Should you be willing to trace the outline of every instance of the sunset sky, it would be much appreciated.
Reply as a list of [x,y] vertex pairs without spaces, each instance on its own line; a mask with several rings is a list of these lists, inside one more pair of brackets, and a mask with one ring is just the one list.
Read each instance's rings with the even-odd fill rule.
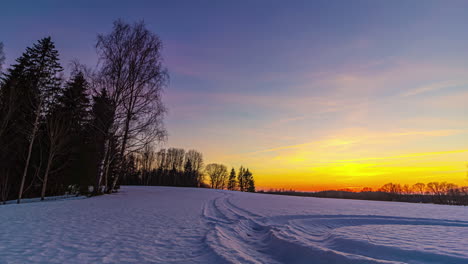
[[468,1],[264,1],[72,1],[5,1],[0,4],[0,41],[4,43],[8,65],[39,38],[50,35],[55,42],[65,67],[74,57],[91,67],[96,64],[95,42],[97,33],[111,32],[113,19],[121,18],[129,22],[143,19],[149,28],[160,36],[165,46],[163,54],[171,79],[163,98],[170,111],[165,119],[170,139],[162,146],[199,150],[205,155],[205,163],[217,162],[236,167],[243,165],[253,170],[258,188],[291,188],[301,190],[376,187],[388,182],[409,183],[436,181],[446,181],[467,186],[468,137]]

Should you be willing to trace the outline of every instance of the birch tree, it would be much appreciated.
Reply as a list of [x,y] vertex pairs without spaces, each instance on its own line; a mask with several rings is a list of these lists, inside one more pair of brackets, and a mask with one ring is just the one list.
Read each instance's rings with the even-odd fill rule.
[[[96,45],[101,64],[100,73],[100,82],[109,92],[116,107],[115,123],[118,127],[117,133],[120,139],[120,147],[119,154],[121,158],[120,167],[121,172],[124,165],[126,155],[131,151],[140,148],[150,141],[161,141],[167,136],[163,124],[163,118],[166,111],[161,99],[161,93],[168,80],[167,70],[163,67],[161,54],[162,43],[158,36],[148,30],[143,22],[136,23],[131,25],[119,20],[114,23],[113,31],[106,35],[99,35]],[[115,188],[120,175],[116,175],[113,181],[111,190]]]

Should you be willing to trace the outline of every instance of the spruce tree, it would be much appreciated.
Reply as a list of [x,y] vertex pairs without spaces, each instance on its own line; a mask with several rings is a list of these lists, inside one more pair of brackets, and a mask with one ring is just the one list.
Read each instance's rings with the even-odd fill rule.
[[194,186],[195,182],[195,180],[193,168],[190,159],[189,159],[185,162],[184,169],[184,179],[182,185],[183,186]]
[[229,176],[228,183],[228,190],[235,190],[236,188],[236,175],[235,170],[236,169],[232,168]]
[[50,111],[51,107],[55,104],[61,89],[59,74],[62,70],[59,61],[58,53],[50,37],[39,40],[32,48],[27,48],[21,57],[17,59],[17,64],[15,64],[6,76],[7,87],[3,89],[8,90],[9,97],[13,94],[25,101],[21,107],[16,106],[22,113],[22,120],[18,123],[22,128],[18,128],[17,132],[24,132],[28,142],[27,150],[25,154],[26,158],[23,169],[18,195],[18,203],[20,203],[23,193],[24,186],[30,165],[31,157],[35,141],[45,117]]
[[88,96],[89,85],[82,72],[77,72],[66,85],[62,95],[58,98],[59,104],[59,108],[68,121],[70,125],[70,129],[75,133],[79,134],[83,131],[86,123],[89,119],[90,106],[90,102]]
[[246,187],[246,191],[249,192],[255,192],[255,185],[253,176],[251,172],[250,172],[248,168],[245,172]]
[[32,92],[29,88],[26,69],[30,63],[28,59],[24,53],[23,56],[17,59],[17,64],[13,65],[2,78],[0,89],[0,190],[2,195],[1,200],[4,201],[8,199],[13,199],[10,195],[11,185],[16,189],[20,184],[21,179],[18,177],[12,177],[12,175],[17,175],[21,169],[24,161],[25,151],[28,147],[28,138],[26,130],[34,119],[34,113],[30,107],[30,102],[28,98],[32,98]]
[[238,173],[238,182],[239,190],[243,192],[245,191],[245,169],[241,166]]
[[86,140],[86,125],[89,121],[90,117],[90,102],[88,96],[89,85],[82,72],[76,72],[65,86],[63,93],[58,99],[58,104],[56,111],[61,117],[67,125],[68,129],[67,142],[69,147],[68,153],[63,162],[68,164],[63,172],[66,185],[78,185],[81,192],[86,192],[89,186],[95,184],[91,177],[86,176],[87,169],[83,166],[86,162],[87,149],[85,144]]

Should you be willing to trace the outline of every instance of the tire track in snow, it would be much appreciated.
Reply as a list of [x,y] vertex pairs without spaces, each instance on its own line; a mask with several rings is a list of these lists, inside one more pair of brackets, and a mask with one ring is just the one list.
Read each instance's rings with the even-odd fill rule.
[[[463,258],[452,257],[424,252],[407,250],[373,243],[367,235],[367,241],[358,241],[344,237],[340,228],[368,225],[387,225],[391,224],[406,225],[423,225],[468,227],[468,223],[456,221],[442,221],[430,219],[416,219],[396,217],[341,215],[324,216],[316,215],[289,215],[267,218],[236,206],[230,199],[233,194],[219,190],[220,196],[206,204],[204,210],[204,218],[212,228],[206,235],[206,243],[213,251],[229,263],[351,263],[355,264],[368,263],[417,263],[418,259],[433,260],[429,263],[441,263],[437,261],[450,259],[455,263],[463,263]],[[411,258],[416,262],[404,262]]]
[[267,255],[263,254],[258,251],[257,247],[253,246],[258,238],[264,236],[266,232],[263,228],[257,225],[249,218],[234,209],[230,208],[228,201],[230,194],[226,192],[220,191],[221,196],[213,200],[206,203],[203,209],[203,216],[208,225],[211,226],[211,230],[206,234],[206,243],[215,253],[221,257],[228,263],[276,263]]
[[311,260],[315,263],[400,263],[402,262],[381,261],[367,257],[339,252],[323,247],[313,247],[309,244],[303,243],[295,237],[288,234],[288,230],[276,225],[268,225],[262,222],[264,219],[260,216],[235,206],[228,198],[233,195],[226,192],[219,192],[223,195],[207,203],[204,208],[203,213],[204,218],[212,228],[206,235],[206,243],[213,251],[229,263],[310,263]]

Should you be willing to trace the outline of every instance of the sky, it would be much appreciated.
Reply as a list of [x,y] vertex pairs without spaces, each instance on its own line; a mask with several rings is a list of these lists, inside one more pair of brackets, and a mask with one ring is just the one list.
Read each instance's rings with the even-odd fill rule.
[[165,122],[170,137],[161,147],[179,147],[199,150],[204,154],[205,163],[218,162],[231,167],[248,166],[254,175],[258,189],[281,188],[301,190],[315,190],[349,188],[356,190],[367,186],[376,188],[388,182],[411,184],[418,182],[445,181],[468,186],[467,166],[468,158],[468,14],[468,1],[266,1],[24,1],[1,1],[0,40],[4,43],[8,66],[29,46],[42,37],[51,36],[60,52],[62,63],[65,67],[74,59],[92,67],[97,61],[94,47],[97,33],[110,33],[113,20],[120,18],[128,22],[144,20],[148,28],[159,35],[164,44],[163,57],[171,80],[164,93],[164,100],[169,110]]

